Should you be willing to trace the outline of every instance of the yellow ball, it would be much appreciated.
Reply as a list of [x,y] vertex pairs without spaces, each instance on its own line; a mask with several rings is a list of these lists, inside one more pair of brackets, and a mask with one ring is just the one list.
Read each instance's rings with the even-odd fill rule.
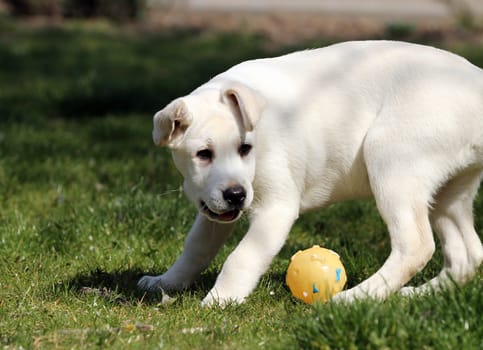
[[313,247],[296,253],[292,257],[286,275],[286,282],[293,295],[306,303],[311,304],[316,301],[326,302],[334,295],[343,289],[347,279],[346,273],[338,254],[331,250],[315,245]]

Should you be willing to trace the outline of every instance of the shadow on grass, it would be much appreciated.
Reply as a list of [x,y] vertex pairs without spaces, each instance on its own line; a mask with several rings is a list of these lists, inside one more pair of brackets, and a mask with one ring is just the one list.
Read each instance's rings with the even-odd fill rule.
[[[156,305],[162,302],[163,298],[162,292],[146,292],[137,288],[137,283],[140,278],[145,275],[156,275],[158,272],[148,271],[143,271],[139,269],[120,271],[114,271],[108,272],[99,268],[87,273],[80,273],[68,282],[69,289],[82,297],[92,295],[98,297],[114,304],[131,305],[140,303]],[[206,294],[213,285],[216,279],[217,273],[213,272],[209,272],[202,275],[188,290],[174,292],[170,291],[168,293],[170,297],[176,297],[185,294],[200,294],[200,296]]]

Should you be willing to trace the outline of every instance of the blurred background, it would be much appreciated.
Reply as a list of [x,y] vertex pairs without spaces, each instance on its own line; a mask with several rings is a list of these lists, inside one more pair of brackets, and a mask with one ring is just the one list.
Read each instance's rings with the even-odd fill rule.
[[421,42],[458,50],[473,48],[469,54],[479,56],[477,47],[483,46],[483,1],[476,0],[265,0],[0,0],[0,74],[0,114],[3,121],[40,117],[102,116],[106,114],[138,112],[151,113],[173,98],[186,93],[210,77],[238,61],[259,56],[268,56],[302,48],[321,46],[332,42],[355,39],[395,39]]

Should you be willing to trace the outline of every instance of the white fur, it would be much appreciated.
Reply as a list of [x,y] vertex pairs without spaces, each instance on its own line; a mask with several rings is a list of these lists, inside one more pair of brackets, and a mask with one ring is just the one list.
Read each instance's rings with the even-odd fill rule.
[[[175,162],[184,177],[186,194],[201,210],[188,235],[183,253],[167,272],[157,277],[144,276],[138,286],[147,290],[184,288],[190,285],[209,264],[229,234],[242,211],[250,209],[250,229],[226,261],[213,288],[202,304],[241,302],[248,296],[283,245],[295,220],[305,211],[349,199],[373,196],[381,215],[389,229],[392,251],[384,265],[372,276],[357,286],[337,295],[336,300],[351,300],[368,296],[381,299],[402,288],[431,258],[435,248],[431,226],[441,240],[445,263],[440,275],[418,289],[404,288],[403,293],[412,293],[445,286],[449,278],[461,284],[473,276],[483,259],[483,247],[473,225],[472,206],[483,172],[483,71],[459,56],[438,49],[406,43],[381,41],[343,43],[320,49],[299,52],[279,57],[244,62],[217,76],[188,95],[173,102],[155,115],[153,136],[157,144],[171,147]],[[221,193],[234,184],[246,188],[246,198],[240,211],[229,212],[232,208]],[[253,151],[241,157],[238,149],[243,142],[253,144]],[[201,148],[213,151],[212,160],[201,159],[197,153]]]

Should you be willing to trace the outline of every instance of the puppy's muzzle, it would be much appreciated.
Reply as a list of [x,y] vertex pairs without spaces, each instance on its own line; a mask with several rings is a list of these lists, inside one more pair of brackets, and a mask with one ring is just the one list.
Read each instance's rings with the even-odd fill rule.
[[228,210],[221,212],[215,212],[209,208],[207,204],[203,201],[200,202],[200,208],[201,212],[205,215],[211,220],[218,222],[225,223],[236,221],[241,215],[243,210],[247,195],[245,188],[239,185],[235,185],[226,189],[222,193],[223,199],[227,204]]

